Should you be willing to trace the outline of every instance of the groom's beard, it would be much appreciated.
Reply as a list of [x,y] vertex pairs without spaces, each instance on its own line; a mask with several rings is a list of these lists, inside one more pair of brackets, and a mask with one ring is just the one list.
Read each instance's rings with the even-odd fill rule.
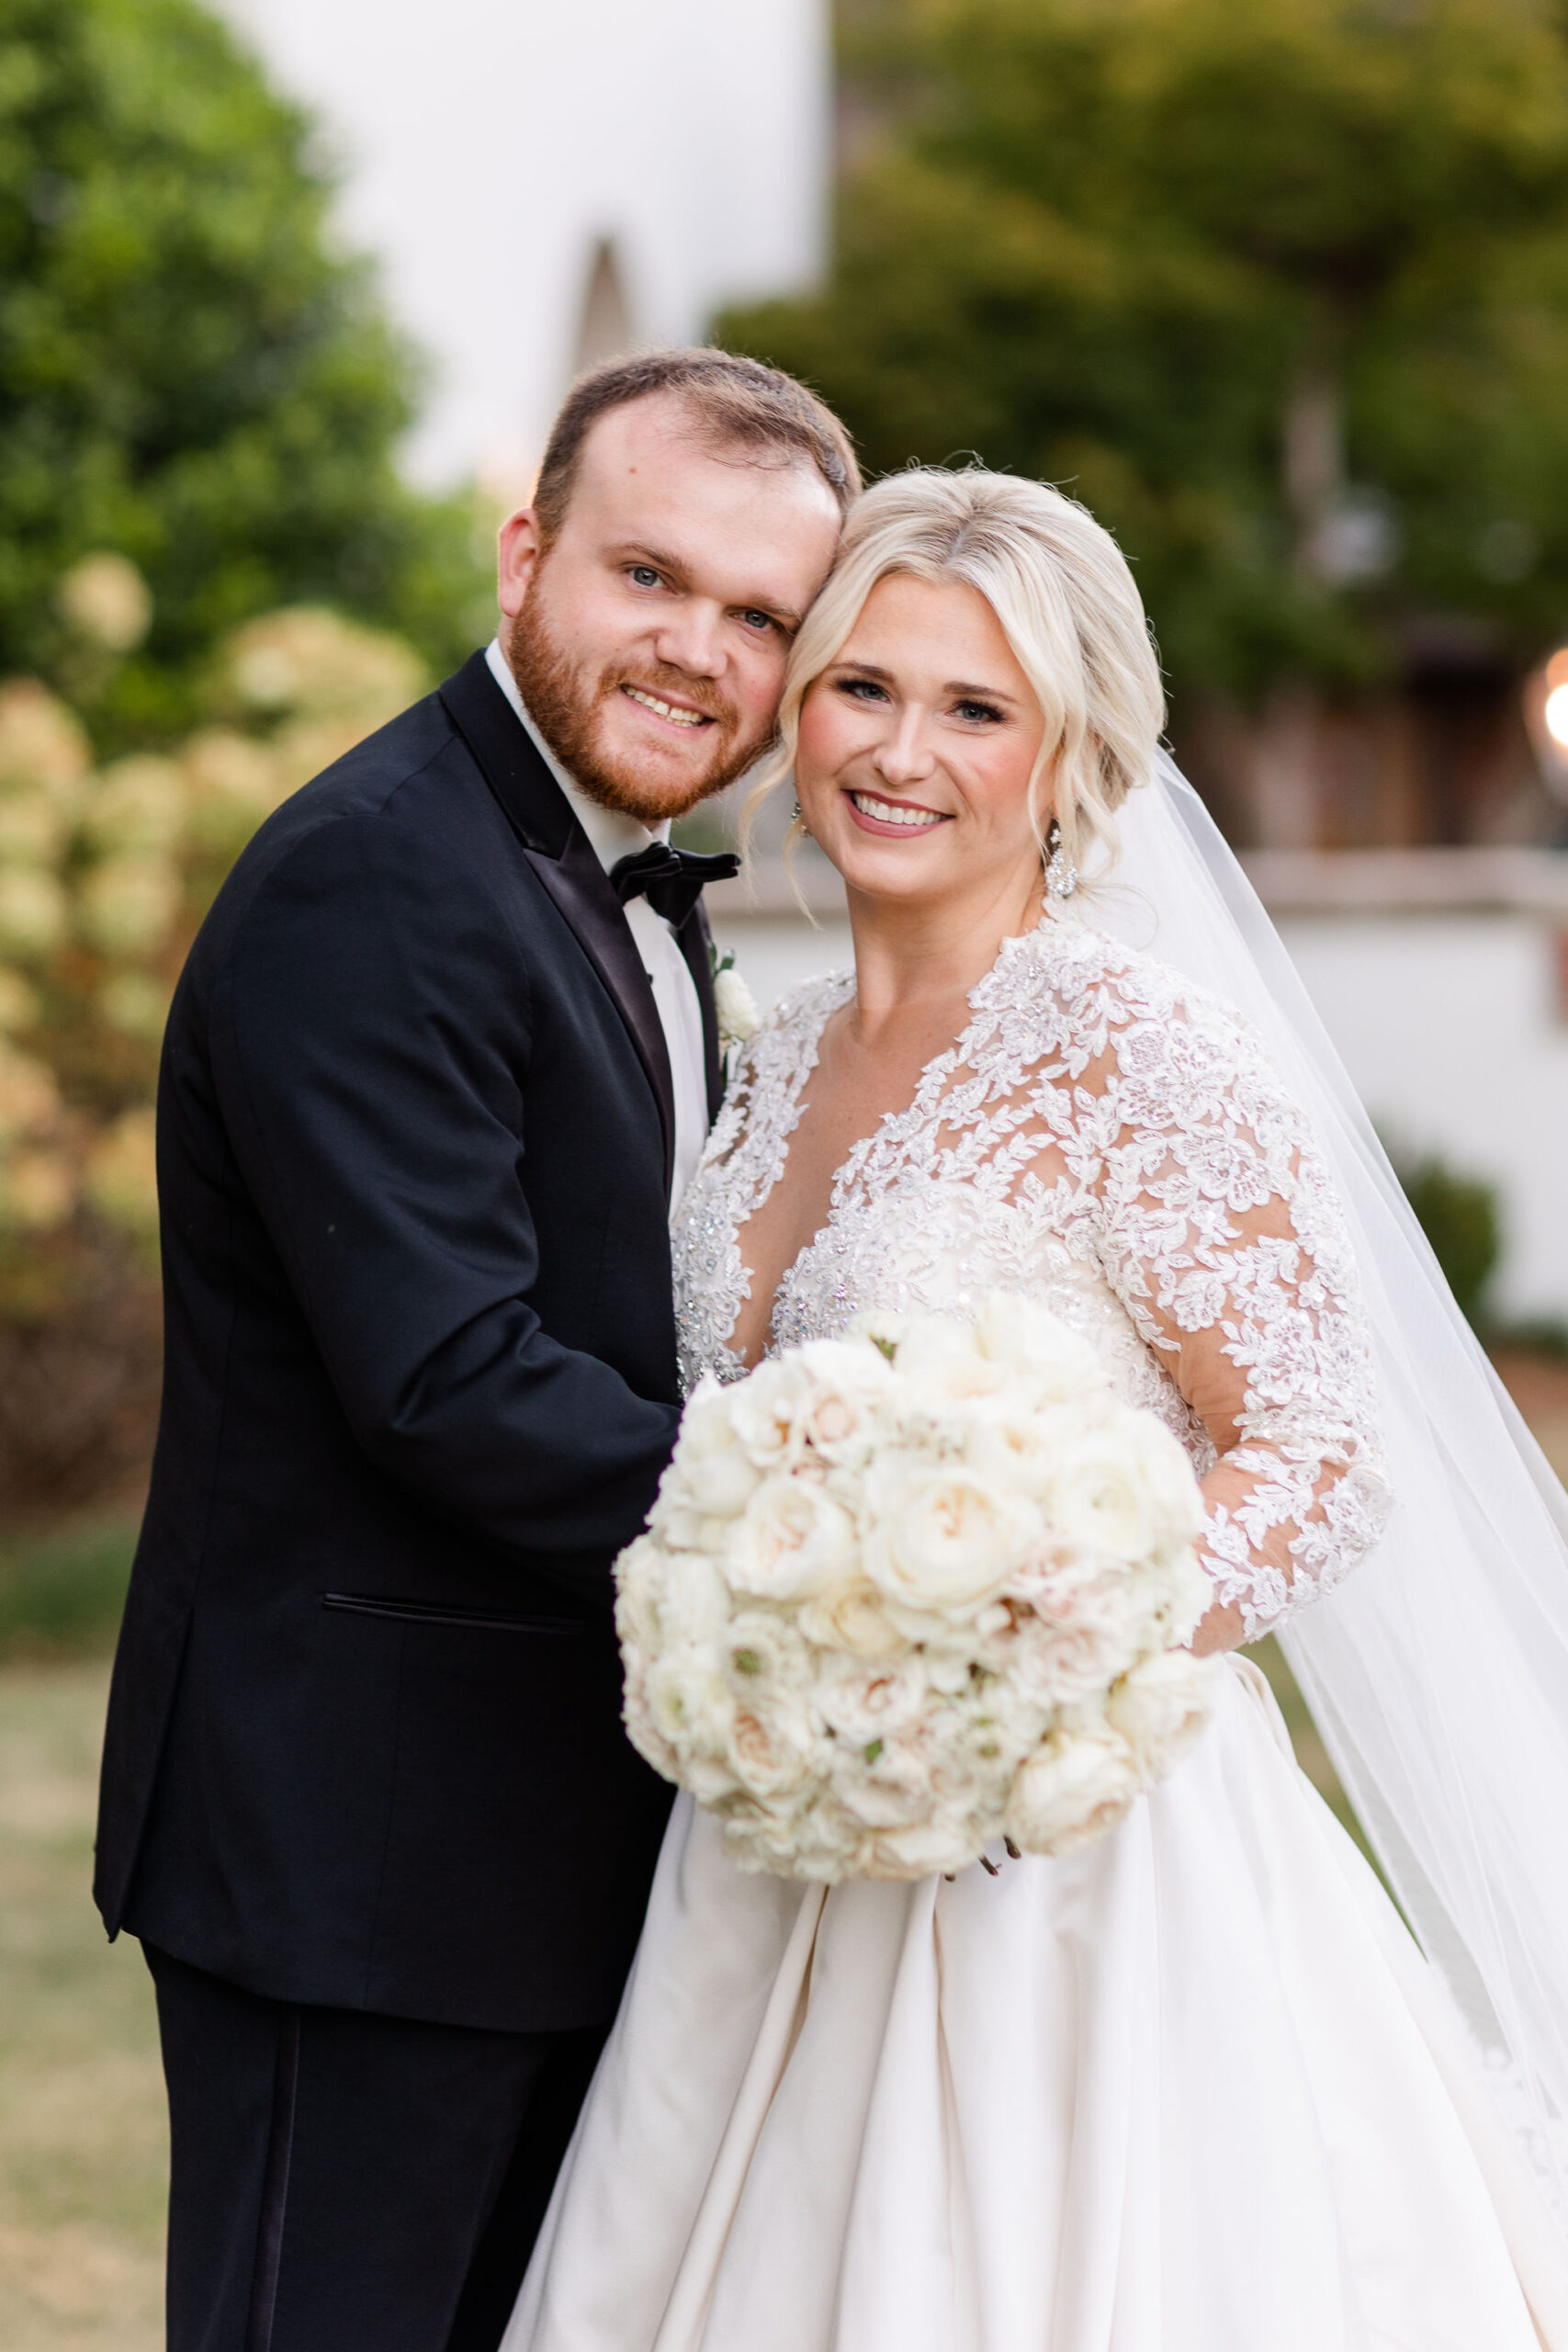
[[[536,590],[508,627],[503,648],[529,716],[577,786],[600,805],[651,826],[679,817],[722,790],[752,765],[777,738],[773,728],[744,733],[739,713],[710,684],[669,665],[626,663],[607,667],[594,679],[585,662],[575,662],[550,634]],[[625,754],[617,758],[604,743],[604,713],[624,684],[671,696],[700,708],[713,723],[702,732],[701,755],[682,780],[660,772],[651,761],[643,775]]]

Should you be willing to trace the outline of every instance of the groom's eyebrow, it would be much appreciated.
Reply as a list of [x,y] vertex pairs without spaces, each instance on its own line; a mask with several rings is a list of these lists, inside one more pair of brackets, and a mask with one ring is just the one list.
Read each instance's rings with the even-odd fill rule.
[[[667,573],[683,585],[689,584],[690,575],[686,563],[681,559],[645,542],[626,542],[611,550],[614,560],[644,562]],[[751,595],[730,599],[732,605],[744,609],[755,608],[766,612],[792,634],[799,630],[805,613],[762,591]]]

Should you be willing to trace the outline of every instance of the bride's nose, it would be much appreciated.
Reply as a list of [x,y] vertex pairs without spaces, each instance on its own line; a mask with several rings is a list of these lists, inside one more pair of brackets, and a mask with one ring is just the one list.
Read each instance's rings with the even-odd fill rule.
[[887,731],[873,751],[873,764],[882,780],[891,786],[909,786],[928,778],[935,763],[925,714],[916,707],[906,706],[898,710]]

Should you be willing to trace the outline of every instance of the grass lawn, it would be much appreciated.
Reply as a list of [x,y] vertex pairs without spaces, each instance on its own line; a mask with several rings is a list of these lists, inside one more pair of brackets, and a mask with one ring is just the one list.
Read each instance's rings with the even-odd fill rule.
[[108,1676],[106,1660],[0,1668],[0,2346],[19,2352],[155,2352],[162,2342],[162,2232],[167,2143],[150,1980],[134,1941],[107,1945],[88,1897],[98,1743]]

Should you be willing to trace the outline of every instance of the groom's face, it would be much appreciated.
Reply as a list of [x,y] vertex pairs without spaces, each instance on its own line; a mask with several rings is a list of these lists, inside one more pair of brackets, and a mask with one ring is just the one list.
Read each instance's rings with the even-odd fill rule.
[[651,824],[682,814],[744,773],[772,741],[789,646],[832,560],[841,524],[837,499],[811,464],[705,440],[677,395],[653,395],[610,411],[587,434],[566,514],[547,544],[532,509],[514,514],[502,529],[500,586],[505,650],[532,718],[580,786],[598,800]]

